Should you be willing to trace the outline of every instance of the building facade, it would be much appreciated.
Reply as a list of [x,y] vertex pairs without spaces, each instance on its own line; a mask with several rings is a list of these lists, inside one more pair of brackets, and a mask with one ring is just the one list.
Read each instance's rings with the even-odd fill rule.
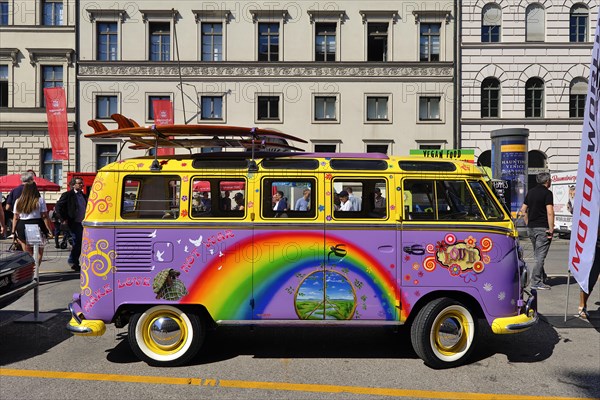
[[[67,171],[75,167],[76,153],[75,105],[76,101],[76,42],[75,38],[76,14],[76,0],[13,0],[9,1],[1,0],[0,5],[0,176],[8,174],[19,173],[32,169],[39,175],[63,186]],[[53,160],[51,144],[49,139],[43,89],[47,87],[60,87],[65,87],[69,131],[70,153],[70,161]],[[56,194],[49,194],[45,197],[51,201],[55,200]]]
[[[109,116],[118,112],[142,125],[153,124],[152,100],[168,99],[173,102],[175,123],[221,124],[273,128],[306,139],[305,151],[379,152],[408,155],[410,149],[455,147],[454,88],[455,18],[452,1],[440,9],[440,3],[426,0],[417,4],[399,1],[275,2],[270,1],[240,2],[139,1],[132,3],[93,0],[80,2],[78,78],[79,86],[78,117],[82,133],[92,132],[85,122],[93,117],[110,128],[118,126]],[[81,137],[81,171],[95,170],[115,158],[119,150],[118,143],[108,140],[94,142]],[[140,151],[123,148],[122,157],[140,155]]]
[[534,183],[533,176],[542,170],[557,171],[577,169],[589,72],[598,8],[598,1],[557,1],[471,0],[462,2],[460,37],[460,57],[457,67],[461,76],[460,113],[462,147],[475,149],[475,156],[485,165],[489,165],[491,145],[490,132],[497,129],[512,128],[529,128],[529,184]]

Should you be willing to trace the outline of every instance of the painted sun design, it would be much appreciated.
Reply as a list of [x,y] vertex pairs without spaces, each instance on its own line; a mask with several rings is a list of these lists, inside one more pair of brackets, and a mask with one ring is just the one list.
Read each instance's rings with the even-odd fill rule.
[[417,270],[421,267],[420,266],[419,264],[415,262],[412,266],[413,270]]
[[487,282],[483,285],[483,289],[488,292],[489,292],[493,289],[493,285],[491,283]]
[[506,297],[505,292],[504,293],[503,291],[498,294],[498,299],[499,301],[503,301],[505,298]]

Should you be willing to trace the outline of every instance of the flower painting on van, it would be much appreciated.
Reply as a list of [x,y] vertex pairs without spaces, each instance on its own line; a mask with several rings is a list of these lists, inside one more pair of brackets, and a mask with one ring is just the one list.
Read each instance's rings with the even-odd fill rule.
[[[464,282],[476,281],[473,271],[478,274],[483,272],[486,263],[489,263],[490,259],[489,255],[484,254],[490,251],[493,245],[491,240],[487,237],[481,238],[479,246],[476,238],[470,235],[462,241],[458,241],[454,235],[448,234],[443,240],[439,241],[434,245],[430,243],[427,247],[428,252],[435,253],[435,257],[425,257],[428,263],[425,269],[430,272],[434,270],[435,266],[430,264],[440,265],[448,270],[451,275],[456,277],[466,275],[468,275]],[[435,264],[432,260],[435,259]]]

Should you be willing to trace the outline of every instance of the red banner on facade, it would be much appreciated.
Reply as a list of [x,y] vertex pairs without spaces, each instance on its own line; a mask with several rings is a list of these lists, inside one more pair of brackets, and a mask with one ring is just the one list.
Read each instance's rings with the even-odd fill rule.
[[[169,100],[153,100],[154,122],[156,126],[173,124],[174,123],[172,102]],[[157,155],[174,155],[174,148],[158,148],[157,151]]]
[[64,88],[60,87],[53,88],[44,88],[44,93],[48,125],[48,129],[52,150],[52,156],[53,160],[69,160],[68,120],[67,119],[66,100]]

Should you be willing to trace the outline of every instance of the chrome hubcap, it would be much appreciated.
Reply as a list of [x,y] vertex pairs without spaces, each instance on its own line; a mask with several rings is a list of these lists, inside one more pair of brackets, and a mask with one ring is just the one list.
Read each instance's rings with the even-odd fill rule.
[[438,337],[440,345],[444,348],[451,348],[457,345],[461,340],[463,333],[462,326],[456,318],[452,317],[448,317],[443,320],[440,325]]
[[182,340],[183,333],[181,327],[175,319],[168,317],[160,317],[153,321],[150,327],[150,337],[158,346],[165,347],[173,346]]

